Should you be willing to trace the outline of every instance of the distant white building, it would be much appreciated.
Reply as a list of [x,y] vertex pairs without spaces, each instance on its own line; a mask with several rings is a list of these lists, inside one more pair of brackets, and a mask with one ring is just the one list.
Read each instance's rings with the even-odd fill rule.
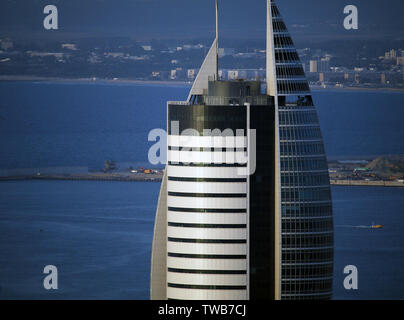
[[199,71],[199,69],[188,69],[187,72],[187,78],[190,79],[195,79],[195,78]]
[[175,69],[171,70],[170,74],[170,78],[173,80],[177,78],[177,71],[178,70]]
[[403,56],[401,57],[397,57],[397,65],[399,65],[404,66],[404,57]]
[[318,61],[316,60],[310,60],[310,67],[309,71],[312,72],[318,72]]
[[387,60],[392,60],[397,58],[397,51],[393,49],[391,49],[391,50],[385,53],[384,59]]
[[234,80],[239,78],[239,71],[237,70],[229,70],[228,73],[228,79],[230,80]]
[[195,50],[204,48],[204,45],[200,44],[196,45],[186,44],[185,43],[182,47],[183,50]]
[[129,55],[122,52],[105,52],[104,55],[105,57],[116,58],[125,58],[123,57],[127,56]]
[[75,44],[70,43],[66,43],[61,45],[62,47],[62,49],[66,49],[74,51],[78,50],[77,49],[77,45]]
[[58,59],[62,59],[65,55],[64,53],[44,52],[28,51],[26,52],[32,57],[45,57],[52,56]]
[[170,78],[173,80],[178,79],[182,77],[183,77],[184,73],[182,68],[175,68],[177,69],[172,69],[170,72]]
[[322,72],[326,72],[330,71],[330,60],[331,56],[328,55],[324,58],[319,59],[321,60],[310,60],[310,67],[309,71],[313,73]]
[[222,57],[235,54],[235,49],[233,48],[219,48],[218,50],[218,54],[219,58],[223,58]]

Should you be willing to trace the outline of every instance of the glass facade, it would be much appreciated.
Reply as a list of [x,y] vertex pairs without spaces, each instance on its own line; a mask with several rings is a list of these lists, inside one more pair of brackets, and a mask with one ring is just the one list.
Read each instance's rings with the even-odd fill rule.
[[256,130],[256,169],[254,174],[250,177],[249,200],[250,208],[249,212],[250,232],[250,241],[249,245],[250,251],[250,299],[255,300],[273,300],[275,291],[275,240],[274,236],[275,232],[275,129],[275,109],[273,104],[263,106],[251,106],[250,117],[250,128]]
[[[236,130],[241,129],[245,129],[246,125],[246,110],[245,106],[207,105],[199,105],[185,106],[173,104],[169,106],[168,113],[168,117],[169,121],[168,126],[168,135],[176,134],[180,134],[185,130],[190,128],[198,131],[202,137],[204,129],[212,130],[218,129],[222,132],[227,129],[231,129],[236,136]],[[173,132],[172,122],[178,122],[179,126],[179,132],[177,133]]]
[[281,217],[281,299],[331,299],[333,268],[333,226],[331,196],[327,163],[322,136],[317,115],[306,79],[297,53],[287,29],[274,2],[272,2],[271,9],[272,16],[278,99],[279,133],[279,138]]

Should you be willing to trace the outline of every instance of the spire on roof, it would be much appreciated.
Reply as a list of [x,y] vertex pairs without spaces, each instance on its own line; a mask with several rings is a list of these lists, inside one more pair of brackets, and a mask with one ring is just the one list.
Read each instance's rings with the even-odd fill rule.
[[203,95],[204,93],[208,88],[208,84],[209,80],[218,79],[218,47],[219,27],[218,18],[219,20],[218,0],[216,0],[216,37],[205,59],[195,80],[189,94],[187,101],[190,102],[194,96]]
[[275,96],[277,95],[276,76],[276,63],[275,59],[274,40],[273,34],[272,13],[271,6],[272,0],[267,0],[267,21],[266,40],[267,44],[266,53],[266,75],[267,95]]

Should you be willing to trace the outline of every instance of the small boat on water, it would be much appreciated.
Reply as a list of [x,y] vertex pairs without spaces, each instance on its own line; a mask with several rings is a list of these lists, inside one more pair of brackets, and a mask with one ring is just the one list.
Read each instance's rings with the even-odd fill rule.
[[383,225],[377,224],[376,225],[373,221],[371,227],[373,229],[378,229],[383,228]]

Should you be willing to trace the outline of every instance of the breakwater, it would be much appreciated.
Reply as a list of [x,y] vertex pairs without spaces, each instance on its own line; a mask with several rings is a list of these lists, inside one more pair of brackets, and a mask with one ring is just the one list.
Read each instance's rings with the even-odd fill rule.
[[[74,180],[81,181],[79,180],[96,181],[110,181],[133,182],[161,182],[163,177],[163,173],[151,173],[149,174],[141,173],[82,173],[80,174],[42,174],[26,175],[6,176],[0,177],[0,181],[30,180]],[[404,183],[395,181],[378,181],[356,180],[339,180],[331,179],[329,184],[336,186],[367,186],[390,187],[404,187]]]
[[81,181],[79,180],[96,181],[110,181],[133,182],[161,182],[163,175],[160,173],[152,173],[148,174],[140,173],[133,174],[119,173],[88,173],[84,174],[44,174],[9,176],[0,177],[0,181],[25,180],[74,180]]
[[390,187],[404,187],[404,183],[400,182],[392,181],[377,181],[357,180],[330,180],[330,184],[332,185],[339,186],[369,186]]

